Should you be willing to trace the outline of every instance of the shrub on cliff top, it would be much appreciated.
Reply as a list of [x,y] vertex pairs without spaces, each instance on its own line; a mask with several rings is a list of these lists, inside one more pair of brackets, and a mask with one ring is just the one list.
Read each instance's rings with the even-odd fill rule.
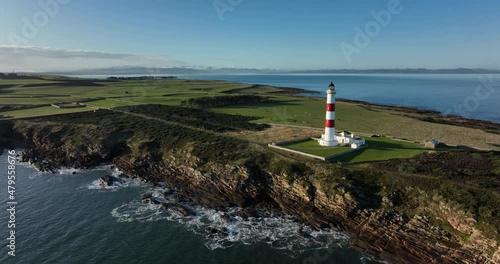
[[235,95],[233,96],[218,96],[210,97],[192,98],[184,101],[180,104],[183,106],[198,108],[202,108],[217,107],[232,105],[245,105],[269,102],[269,98],[255,95]]
[[258,124],[249,122],[260,118],[246,116],[217,113],[212,112],[199,109],[164,105],[154,105],[145,105],[125,107],[121,107],[117,109],[163,120],[197,128],[202,128],[210,131],[223,132],[231,130],[235,131],[246,130],[251,130],[255,131],[262,130],[269,127],[267,124]]

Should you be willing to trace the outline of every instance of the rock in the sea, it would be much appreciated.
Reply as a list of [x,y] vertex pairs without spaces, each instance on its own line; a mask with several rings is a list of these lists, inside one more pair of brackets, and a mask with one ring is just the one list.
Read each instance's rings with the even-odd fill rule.
[[313,236],[309,233],[304,230],[304,228],[301,228],[299,231],[299,233],[302,237],[307,238],[313,238]]
[[30,160],[31,165],[38,171],[42,171],[42,164],[37,162],[31,162]]
[[227,229],[225,228],[224,227],[221,231],[221,229],[213,228],[209,228],[209,230],[208,230],[211,234],[215,235],[228,236],[229,234]]
[[165,197],[168,196],[175,194],[175,191],[171,189],[168,190],[163,193],[163,194]]
[[30,160],[30,164],[38,171],[43,172],[48,172],[55,173],[55,171],[48,163],[44,163],[36,161]]
[[115,182],[120,182],[118,181],[120,180],[115,177],[109,175],[105,175],[99,179],[99,181],[103,186],[108,187],[112,186]]
[[142,200],[144,203],[153,204],[162,204],[162,206],[163,208],[165,203],[163,203],[156,197],[154,197],[152,193],[144,193],[142,196]]
[[253,218],[258,218],[262,216],[257,212],[255,208],[250,207],[246,207],[240,210],[240,211],[235,213],[235,215],[240,217],[244,219]]
[[172,207],[172,209],[184,216],[192,216],[196,215],[196,212],[185,206],[181,205],[176,205]]
[[161,203],[157,198],[153,197],[151,197],[143,199],[144,204],[145,203],[152,204],[161,204]]
[[227,213],[223,213],[221,216],[221,218],[227,222],[228,223],[232,223],[237,221],[237,219],[233,216]]
[[123,173],[122,173],[117,177],[124,179],[129,179],[133,177],[130,177],[130,175]]
[[229,215],[225,213],[224,212],[221,216],[222,219],[226,222],[230,223],[231,221],[231,219]]
[[142,195],[142,200],[148,199],[152,198],[152,193],[146,193]]
[[183,216],[195,216],[196,214],[196,212],[190,208],[186,206],[180,204],[166,203],[162,203],[162,208],[172,210],[178,213]]

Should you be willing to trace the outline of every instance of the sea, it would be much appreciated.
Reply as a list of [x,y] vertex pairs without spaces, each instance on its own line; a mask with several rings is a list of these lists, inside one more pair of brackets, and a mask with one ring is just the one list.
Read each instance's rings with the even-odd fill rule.
[[[166,186],[152,186],[138,180],[124,180],[109,187],[100,186],[98,179],[105,175],[120,175],[119,171],[106,164],[89,170],[62,169],[55,173],[42,173],[25,163],[16,163],[14,168],[8,168],[8,154],[5,150],[0,157],[0,242],[0,263],[175,263],[208,263],[233,264],[268,263],[277,264],[294,263],[309,264],[332,263],[340,264],[377,263],[349,246],[349,237],[334,230],[312,230],[292,217],[256,218],[245,220],[234,216],[228,221],[223,212],[189,204],[183,204],[196,212],[195,216],[181,216],[176,212],[142,202],[142,194],[150,193],[159,200],[174,202],[176,194]],[[180,78],[218,80],[299,88],[320,92],[308,96],[322,96],[331,81],[336,84],[338,97],[391,105],[415,107],[500,123],[500,75],[410,74],[296,74],[292,75],[176,75]],[[16,177],[14,182],[8,182],[8,172],[14,169]],[[228,213],[235,213],[240,208],[230,208]],[[107,78],[93,75],[77,77]],[[9,193],[8,184],[16,189]]]
[[[337,97],[341,98],[365,101],[375,103],[399,106],[413,107],[422,109],[439,111],[444,114],[456,115],[468,118],[477,119],[500,123],[500,74],[266,74],[200,75],[179,74],[174,76],[179,78],[209,80],[220,80],[253,84],[259,84],[285,87],[300,88],[318,92],[320,94],[305,94],[311,96],[321,96],[326,97],[326,91],[330,82],[335,82],[337,93]],[[109,77],[102,75],[79,75],[74,77],[99,78]],[[140,75],[114,75],[121,77],[141,76]],[[150,76],[166,76],[164,74]]]
[[[291,216],[283,217],[255,218],[246,220],[236,217],[226,221],[222,212],[199,206],[184,204],[196,212],[195,216],[182,216],[174,211],[161,209],[159,205],[142,203],[142,195],[149,192],[160,201],[175,202],[175,194],[166,186],[153,186],[138,180],[124,180],[109,187],[103,187],[97,179],[108,174],[117,176],[121,173],[107,164],[88,170],[61,169],[56,173],[42,173],[25,163],[16,163],[14,168],[8,168],[8,154],[5,150],[0,157],[0,208],[0,264],[17,263],[22,264],[37,263],[114,263],[118,264],[135,263],[201,263],[239,264],[268,263],[299,263],[303,264],[322,263],[378,263],[349,247],[349,237],[333,230],[313,230],[299,222]],[[8,182],[7,175],[10,170],[15,171],[15,183]],[[8,193],[8,185],[15,187],[15,192]],[[236,212],[240,208],[229,208],[229,214]],[[221,234],[212,230],[221,230],[226,234]]]

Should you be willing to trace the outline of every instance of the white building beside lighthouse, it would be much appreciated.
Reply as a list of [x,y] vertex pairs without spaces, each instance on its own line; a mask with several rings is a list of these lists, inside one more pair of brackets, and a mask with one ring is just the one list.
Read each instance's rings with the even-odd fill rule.
[[360,148],[366,144],[365,139],[358,137],[351,133],[342,132],[337,134],[335,128],[335,99],[336,93],[335,86],[332,82],[329,86],[327,92],[326,122],[325,125],[325,134],[323,134],[319,140],[319,144],[322,146],[332,147],[337,146],[344,146],[349,145],[351,148],[356,149]]

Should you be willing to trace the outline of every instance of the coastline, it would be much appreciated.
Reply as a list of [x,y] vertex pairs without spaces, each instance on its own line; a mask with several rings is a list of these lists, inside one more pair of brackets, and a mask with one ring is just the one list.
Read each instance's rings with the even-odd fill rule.
[[[262,146],[264,142],[255,142],[230,133],[267,133],[268,126],[252,122],[256,117],[230,115],[197,109],[160,105],[149,105],[149,107],[120,107],[70,114],[65,114],[0,121],[0,147],[23,146],[23,159],[42,171],[51,171],[63,167],[79,169],[91,168],[102,163],[112,164],[131,177],[140,177],[149,182],[171,186],[184,199],[194,203],[223,211],[232,206],[244,208],[242,217],[251,217],[260,214],[288,214],[298,217],[303,222],[316,229],[329,228],[342,232],[351,238],[352,247],[376,259],[397,263],[411,263],[418,261],[449,263],[463,262],[470,263],[499,261],[498,232],[494,224],[470,212],[478,208],[467,208],[467,200],[462,200],[461,192],[475,191],[479,196],[474,198],[495,202],[496,189],[482,187],[482,182],[496,182],[488,173],[494,174],[498,152],[462,148],[446,153],[425,153],[411,158],[347,165],[324,163],[282,155]],[[459,129],[457,133],[468,130],[497,136],[500,124],[457,117],[443,117],[439,112],[408,107],[398,107],[352,100],[339,100],[339,107],[355,107],[374,114],[402,118],[408,123],[433,124]],[[264,85],[230,89],[221,92],[238,96],[253,89],[266,88],[264,96],[271,94],[280,95],[287,100],[304,97],[305,89],[281,88]],[[468,171],[478,172],[477,179],[465,183],[457,178]],[[495,210],[495,204],[488,204],[484,215],[488,217],[487,210]],[[433,170],[455,177],[444,178]],[[319,99],[311,99],[310,103],[316,106],[316,102],[324,103]],[[277,133],[287,133],[279,127],[275,127]],[[426,164],[438,164],[429,170]],[[304,129],[315,130],[320,129],[303,126]],[[402,123],[388,124],[396,127]],[[491,149],[500,148],[492,144]]]
[[[359,202],[344,191],[333,195],[322,192],[311,185],[307,186],[302,183],[288,183],[285,175],[271,175],[272,186],[266,184],[262,186],[262,179],[254,179],[258,173],[251,168],[223,165],[218,165],[209,171],[193,169],[189,163],[173,161],[165,167],[165,164],[140,161],[132,162],[128,157],[114,158],[110,164],[123,172],[123,176],[155,184],[165,184],[177,192],[181,198],[191,203],[222,211],[235,206],[243,208],[239,216],[243,218],[261,215],[278,216],[285,214],[299,217],[302,221],[317,231],[327,227],[348,235],[352,247],[375,260],[390,263],[413,263],[424,260],[431,261],[438,260],[442,263],[455,263],[460,260],[466,263],[489,263],[487,257],[470,248],[462,248],[443,230],[436,229],[430,225],[429,219],[424,216],[411,219],[404,215],[389,211],[375,211],[371,209],[355,210]],[[23,161],[27,162],[31,159],[39,159],[47,154],[36,156],[26,148],[23,152]],[[94,165],[87,166],[80,162],[74,169],[91,169]],[[39,170],[52,170],[55,168],[41,167],[35,164],[29,164]],[[244,178],[235,182],[223,180],[234,176]],[[102,164],[100,160],[87,160],[94,164]],[[408,248],[409,244],[413,244],[416,248]],[[311,188],[316,189],[311,197]],[[498,250],[494,258],[499,258]],[[263,198],[264,194],[270,198]],[[213,193],[214,188],[219,190]]]
[[[100,139],[92,137],[92,127],[81,127],[82,131],[72,132],[71,125],[65,125],[63,120],[70,118],[71,122],[86,117],[88,113],[11,121],[15,134],[27,146],[23,152],[23,161],[30,161],[41,170],[50,171],[59,167],[89,168],[107,161],[132,177],[139,176],[152,183],[165,183],[173,188],[184,198],[192,202],[221,210],[234,206],[245,208],[247,217],[262,211],[284,213],[297,216],[304,222],[317,229],[328,227],[346,234],[350,237],[353,247],[374,258],[396,263],[410,263],[417,260],[433,261],[437,259],[443,263],[454,263],[465,259],[472,263],[500,257],[497,248],[488,257],[481,245],[486,245],[491,250],[492,242],[469,223],[458,221],[458,226],[466,226],[480,238],[480,243],[472,247],[459,240],[456,235],[442,229],[435,229],[431,224],[431,219],[423,215],[409,216],[402,212],[392,210],[392,204],[398,204],[398,197],[392,197],[392,192],[401,191],[411,196],[412,190],[396,189],[380,195],[377,190],[381,188],[394,188],[360,179],[375,172],[371,169],[355,169],[354,173],[335,165],[305,161],[301,162],[280,158],[258,146],[237,141],[244,156],[218,160],[211,154],[196,151],[189,147],[156,149],[150,142],[145,142],[136,150],[127,151],[123,141],[116,141],[116,135],[110,134]],[[98,120],[108,116],[110,125],[115,118],[122,118],[122,114],[102,110],[95,113],[101,116],[92,118]],[[308,179],[303,176],[311,173],[315,174],[334,173],[334,182],[330,182],[329,177],[322,179]],[[85,147],[76,142],[70,143],[60,140],[82,137],[90,139]],[[446,212],[451,222],[457,221],[461,212]],[[464,152],[464,154],[443,154],[448,155],[491,155],[486,152]],[[447,210],[453,206],[440,197],[437,202],[445,205],[441,210]],[[42,132],[53,125],[61,128],[49,135]],[[432,194],[422,189],[418,196],[431,198]],[[409,248],[407,244],[413,244],[416,248]],[[185,137],[191,137],[187,129]],[[140,121],[134,117],[130,122]],[[91,125],[96,121],[87,120]],[[144,147],[146,151],[137,152]],[[426,155],[426,160],[433,155]],[[276,169],[274,163],[280,164]]]
[[[487,78],[486,73],[478,73],[468,74],[464,73],[458,74],[433,74],[403,73],[395,74],[373,73],[364,73],[350,74],[346,73],[330,74],[315,74],[311,75],[305,74],[237,74],[176,74],[175,76],[180,79],[204,80],[230,82],[237,83],[242,83],[250,85],[258,84],[262,86],[289,87],[290,83],[285,82],[281,79],[265,81],[258,78],[231,78],[235,76],[324,76],[329,78],[324,79],[324,84],[339,77],[341,81],[346,82],[354,88],[362,94],[367,93],[371,96],[377,96],[377,94],[368,92],[370,90],[363,90],[361,85],[347,81],[349,80],[342,80],[341,76],[384,76],[388,75],[401,76],[422,76],[445,75],[443,76],[453,75],[458,77],[463,76],[475,76]],[[461,103],[470,96],[474,96],[474,89],[478,85],[483,84],[483,82],[474,78],[469,87],[462,88],[459,98],[450,98],[449,94],[439,92],[439,96],[446,98],[443,103],[448,99],[453,100],[457,103]],[[410,108],[420,108],[423,110],[431,110],[439,111],[443,113],[454,109],[454,105],[449,105],[443,109],[439,108],[440,104],[435,104],[429,107],[418,103],[414,104],[403,104]],[[313,86],[308,87],[299,78],[300,83],[296,84],[296,89],[301,89],[309,91],[314,90],[313,93],[318,94],[316,87],[322,87],[322,85],[317,83],[314,79],[307,79],[307,81],[312,82]],[[473,114],[470,119],[500,123],[498,116],[490,114],[486,117],[481,118]],[[399,101],[395,100],[391,100],[392,102],[388,103],[379,101],[379,103],[389,106],[400,106]],[[364,98],[356,98],[356,93],[352,93],[346,97],[362,101],[373,102]],[[492,97],[485,101],[479,100],[482,105],[499,97]],[[75,77],[90,77],[94,78],[97,76],[87,75],[71,75]],[[493,85],[493,88],[487,87],[489,90],[497,88],[494,82],[489,81],[488,85]],[[152,74],[151,77],[169,75],[167,74]],[[126,74],[122,76],[136,76],[141,74]],[[101,75],[102,79],[110,75]],[[398,92],[392,88],[391,93]],[[460,112],[452,112],[452,116]],[[319,94],[324,94],[320,88]],[[450,85],[449,89],[456,89]],[[146,70],[144,74],[149,75]],[[422,91],[428,93],[433,91]],[[397,93],[402,97],[405,95]],[[490,73],[494,75],[499,73]],[[369,84],[364,82],[361,84]],[[478,109],[470,111],[474,112]],[[425,101],[425,98],[420,99]]]
[[442,124],[467,127],[475,129],[479,129],[489,133],[500,133],[500,123],[493,122],[486,120],[468,118],[456,115],[446,115],[443,113],[436,110],[419,108],[402,106],[385,104],[379,104],[366,101],[339,98],[338,101],[356,104],[369,107],[373,107],[407,114],[406,116],[414,118],[418,120]]

